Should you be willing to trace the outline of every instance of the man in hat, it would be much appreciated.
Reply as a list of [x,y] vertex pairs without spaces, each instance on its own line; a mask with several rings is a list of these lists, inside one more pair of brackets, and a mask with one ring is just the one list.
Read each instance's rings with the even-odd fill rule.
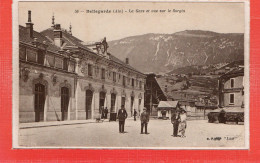
[[107,119],[108,109],[109,108],[105,107],[104,112],[104,119]]
[[119,123],[119,131],[120,133],[124,133],[124,131],[125,119],[126,119],[128,115],[124,107],[124,104],[123,106],[122,104],[121,109],[119,109],[117,117],[118,117]]
[[137,112],[135,108],[134,111],[134,121],[136,121]]
[[176,137],[178,136],[178,130],[180,118],[179,111],[178,109],[174,111],[173,112],[171,118],[171,122],[173,125],[173,136]]
[[141,134],[143,134],[143,129],[145,126],[145,134],[149,134],[147,131],[147,127],[149,120],[149,113],[147,112],[145,107],[144,106],[143,112],[142,112],[140,117],[141,123]]

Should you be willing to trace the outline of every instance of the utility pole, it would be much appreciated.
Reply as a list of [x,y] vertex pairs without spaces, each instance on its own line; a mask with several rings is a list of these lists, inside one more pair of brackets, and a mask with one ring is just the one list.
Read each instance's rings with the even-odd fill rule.
[[153,85],[151,81],[151,87],[150,91],[151,89],[150,100],[150,116],[152,112],[152,99]]

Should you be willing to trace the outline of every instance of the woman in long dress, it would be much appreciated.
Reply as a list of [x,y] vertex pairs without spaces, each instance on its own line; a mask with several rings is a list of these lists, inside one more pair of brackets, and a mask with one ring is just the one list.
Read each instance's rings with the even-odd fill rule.
[[181,137],[186,137],[185,135],[185,131],[187,126],[186,118],[187,119],[186,111],[183,109],[182,108],[180,115],[179,131],[181,133]]

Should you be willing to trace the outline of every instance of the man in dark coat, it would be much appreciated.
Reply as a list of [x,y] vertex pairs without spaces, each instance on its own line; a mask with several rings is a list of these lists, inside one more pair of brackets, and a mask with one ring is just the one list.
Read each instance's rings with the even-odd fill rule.
[[136,121],[137,112],[134,108],[134,121]]
[[145,134],[149,134],[147,131],[147,127],[149,120],[149,114],[146,110],[146,108],[144,108],[142,113],[141,114],[140,118],[141,122],[141,134],[143,134],[143,129],[145,126]]
[[171,118],[171,122],[173,125],[173,136],[176,137],[177,137],[178,133],[178,129],[180,118],[179,112],[180,111],[176,110],[174,111],[173,112]]
[[102,120],[104,117],[104,106],[101,106],[100,110],[101,118]]
[[119,122],[119,131],[120,133],[124,133],[124,131],[125,119],[126,119],[128,115],[124,107],[124,105],[122,105],[120,110],[118,111],[118,115],[117,115]]
[[105,107],[104,112],[104,119],[107,119],[108,110],[107,107]]

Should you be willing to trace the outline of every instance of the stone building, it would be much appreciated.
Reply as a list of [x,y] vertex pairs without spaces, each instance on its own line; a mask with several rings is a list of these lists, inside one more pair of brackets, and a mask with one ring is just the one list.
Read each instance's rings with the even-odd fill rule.
[[222,107],[243,107],[244,103],[244,68],[242,67],[238,67],[223,75],[219,78],[219,106]]
[[33,24],[31,18],[31,11],[28,11],[28,21],[25,26],[19,26],[19,99],[19,122],[26,122],[52,121],[69,120],[73,120],[94,119],[98,117],[102,106],[107,107],[110,113],[116,113],[119,108],[124,104],[129,116],[132,116],[134,108],[141,113],[144,105],[144,93],[145,75],[129,65],[128,59],[124,62],[118,59],[107,51],[108,45],[105,38],[99,42],[94,43],[92,48],[79,39],[72,35],[72,28],[70,25],[69,30],[62,29],[60,24],[54,24],[54,16],[52,19],[52,26],[41,32],[37,32],[33,30]]

